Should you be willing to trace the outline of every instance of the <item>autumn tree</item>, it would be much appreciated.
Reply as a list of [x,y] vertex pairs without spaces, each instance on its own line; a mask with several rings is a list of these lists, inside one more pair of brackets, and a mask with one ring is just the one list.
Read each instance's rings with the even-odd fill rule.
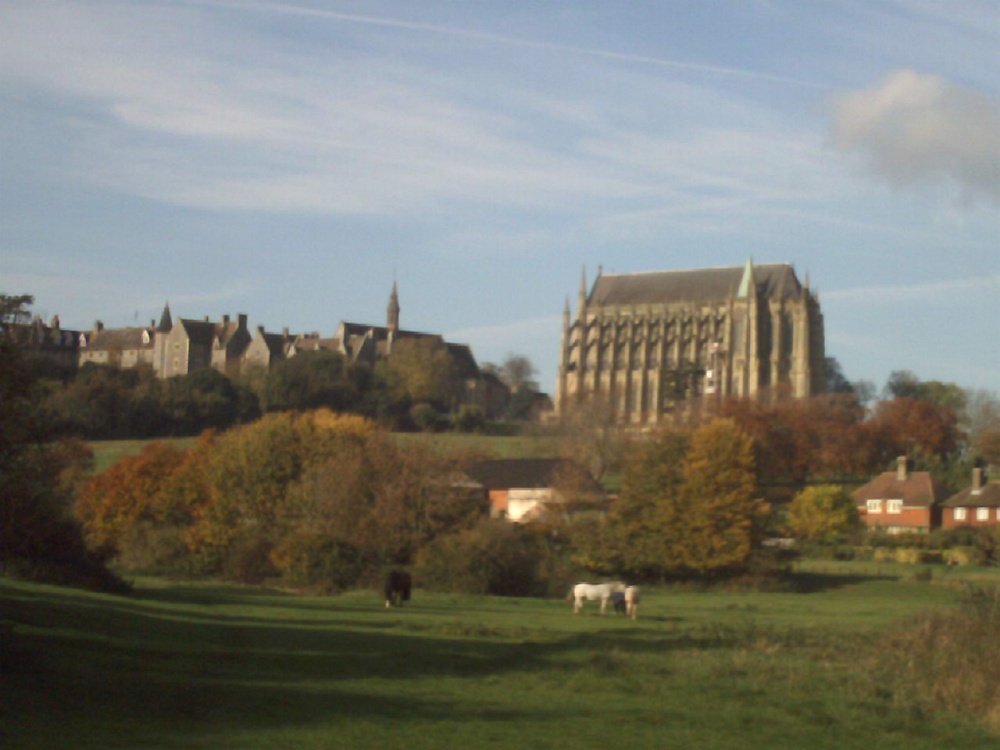
[[807,488],[795,496],[789,507],[786,522],[790,535],[798,539],[812,541],[826,541],[856,529],[861,521],[854,499],[849,492],[842,487],[833,485],[818,485]]
[[682,469],[689,443],[689,436],[681,431],[662,431],[647,441],[635,446],[624,463],[621,492],[592,548],[583,552],[582,563],[603,572],[618,572],[637,580],[660,579],[678,571],[682,566],[682,541],[687,504]]
[[713,575],[740,572],[747,567],[755,553],[767,507],[757,496],[755,462],[753,440],[731,420],[717,419],[699,428],[692,435],[691,444],[682,468],[685,509],[674,521],[683,531],[682,546],[683,568],[698,574]]
[[81,489],[77,500],[76,513],[82,524],[88,544],[94,549],[108,555],[119,553],[123,536],[141,522],[163,523],[170,515],[171,499],[163,493],[164,482],[183,462],[183,452],[165,443],[152,443],[146,445],[138,455],[123,457],[103,472],[90,479]]

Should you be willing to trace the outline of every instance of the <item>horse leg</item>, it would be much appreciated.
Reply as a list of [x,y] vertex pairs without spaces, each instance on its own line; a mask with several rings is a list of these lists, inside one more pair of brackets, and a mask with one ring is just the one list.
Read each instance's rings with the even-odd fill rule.
[[603,615],[606,613],[606,609],[608,601],[609,601],[609,597],[605,597],[601,599],[600,614]]

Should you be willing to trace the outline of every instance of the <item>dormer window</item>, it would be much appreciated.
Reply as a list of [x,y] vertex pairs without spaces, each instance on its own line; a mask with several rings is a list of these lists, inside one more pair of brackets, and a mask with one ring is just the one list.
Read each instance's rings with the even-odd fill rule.
[[898,514],[902,512],[903,505],[903,501],[899,499],[893,499],[887,501],[887,513]]
[[148,330],[143,330],[142,337],[142,343],[148,345],[151,340],[150,334]]
[[871,499],[867,501],[867,512],[871,514],[878,514],[882,512],[882,500],[876,499]]

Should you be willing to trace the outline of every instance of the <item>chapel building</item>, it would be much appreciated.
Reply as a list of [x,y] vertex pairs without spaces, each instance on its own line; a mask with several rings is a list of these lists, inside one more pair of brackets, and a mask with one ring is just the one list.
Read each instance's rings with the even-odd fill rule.
[[744,266],[618,275],[599,273],[589,293],[582,277],[576,319],[571,321],[569,302],[565,306],[556,405],[557,415],[566,415],[578,404],[597,399],[612,406],[620,424],[654,425],[677,414],[679,407],[697,397],[802,398],[825,392],[825,356],[823,318],[817,294],[799,281],[791,264],[755,265],[750,259]]

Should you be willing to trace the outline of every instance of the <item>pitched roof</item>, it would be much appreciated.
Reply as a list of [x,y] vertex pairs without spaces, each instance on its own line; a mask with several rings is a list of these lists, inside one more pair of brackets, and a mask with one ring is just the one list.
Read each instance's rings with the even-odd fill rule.
[[150,328],[140,327],[128,327],[130,328],[103,329],[87,340],[87,350],[122,350],[149,349],[153,348],[154,331]]
[[587,301],[588,306],[624,306],[719,300],[737,296],[750,266],[758,294],[765,299],[795,299],[801,295],[802,287],[791,265],[787,263],[717,268],[616,275],[601,274],[596,280]]
[[940,505],[947,507],[1000,507],[1000,481],[989,481],[984,484],[978,492],[969,487],[951,496]]
[[868,483],[854,491],[853,496],[860,505],[870,499],[901,499],[906,507],[931,507],[944,498],[946,494],[945,486],[933,479],[929,472],[909,472],[904,479],[899,479],[897,471],[883,473]]
[[572,460],[564,458],[522,458],[520,459],[500,459],[480,461],[474,464],[465,471],[467,475],[489,489],[537,489],[551,487],[559,478],[561,472],[572,472],[584,482],[586,491],[603,493],[603,489],[584,468]]

